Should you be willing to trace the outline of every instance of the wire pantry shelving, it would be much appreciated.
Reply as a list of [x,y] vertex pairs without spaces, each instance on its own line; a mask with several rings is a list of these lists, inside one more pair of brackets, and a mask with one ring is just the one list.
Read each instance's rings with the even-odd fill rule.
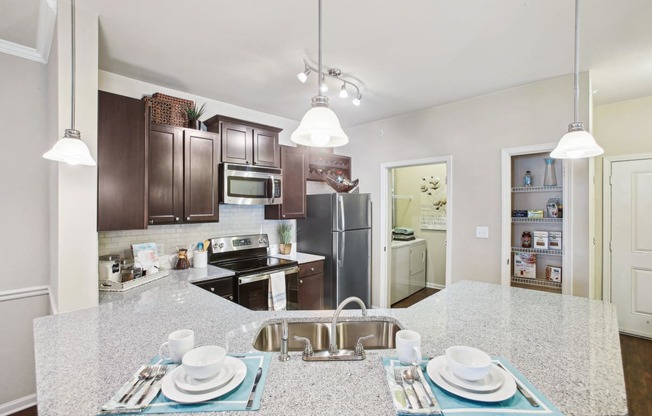
[[512,247],[512,251],[513,253],[518,252],[531,253],[535,253],[540,255],[561,256],[563,255],[562,251],[560,250],[540,249],[532,248]]
[[512,193],[533,192],[563,192],[563,186],[528,186],[526,187],[512,187]]
[[537,218],[517,217],[512,217],[512,223],[518,223],[522,222],[527,223],[560,223],[560,225],[563,221],[563,218]]
[[545,288],[559,290],[560,293],[562,284],[561,282],[555,282],[550,280],[544,279],[535,278],[535,279],[516,276],[512,276],[511,279],[512,283],[522,284],[525,285],[536,286]]

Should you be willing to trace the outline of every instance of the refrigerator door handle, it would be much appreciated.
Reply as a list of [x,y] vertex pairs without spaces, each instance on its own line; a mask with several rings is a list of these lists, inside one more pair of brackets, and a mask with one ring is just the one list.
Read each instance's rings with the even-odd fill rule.
[[[338,267],[343,267],[344,260],[345,244],[346,238],[343,233],[338,233],[337,242],[337,257]],[[341,239],[341,243],[340,245],[340,241]]]
[[340,226],[339,231],[342,231],[346,229],[345,226],[344,202],[342,195],[337,195],[339,211],[338,222],[338,226]]

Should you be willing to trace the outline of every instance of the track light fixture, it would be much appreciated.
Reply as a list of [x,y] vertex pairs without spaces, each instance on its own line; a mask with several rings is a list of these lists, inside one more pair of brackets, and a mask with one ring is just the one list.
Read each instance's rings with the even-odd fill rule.
[[305,83],[307,80],[307,78],[311,71],[310,69],[306,67],[304,71],[297,74],[297,78],[298,78],[300,82]]
[[[342,83],[342,85],[339,91],[339,97],[344,99],[349,97],[349,92],[346,88],[350,86],[356,91],[352,103],[356,106],[360,106],[362,95],[359,86],[353,82],[343,78],[341,70],[334,68],[332,68],[322,73],[322,80],[320,84],[320,92],[327,92],[329,88],[326,82],[327,77],[334,79]],[[304,71],[298,74],[297,76],[302,83],[306,82],[308,76],[312,72],[318,73],[318,70],[310,65],[304,60]]]
[[347,98],[348,96],[348,92],[346,89],[346,85],[347,84],[343,83],[339,94],[340,98]]

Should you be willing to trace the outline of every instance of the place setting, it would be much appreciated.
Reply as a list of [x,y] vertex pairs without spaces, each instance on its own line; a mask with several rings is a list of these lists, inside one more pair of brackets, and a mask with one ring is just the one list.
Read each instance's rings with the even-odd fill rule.
[[402,330],[396,333],[396,343],[397,357],[386,357],[382,359],[392,398],[397,414],[422,414],[427,415],[454,414],[458,416],[467,416],[485,414],[536,415],[562,415],[562,413],[519,372],[502,357],[492,356],[481,350],[470,346],[453,346],[446,348],[445,353],[431,359],[422,356],[420,347],[421,337],[416,331]]
[[110,400],[101,409],[101,414],[122,414],[137,412],[155,414],[168,413],[258,410],[271,357],[270,353],[252,353],[229,355],[224,347],[213,345],[195,347],[193,330],[183,329],[170,334],[167,341],[160,346],[158,356],[154,357],[148,365],[141,366],[128,382],[123,385]]

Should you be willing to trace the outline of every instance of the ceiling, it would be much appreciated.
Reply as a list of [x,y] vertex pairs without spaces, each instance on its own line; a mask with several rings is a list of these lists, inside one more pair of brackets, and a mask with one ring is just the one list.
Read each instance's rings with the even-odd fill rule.
[[[362,105],[356,107],[336,95],[340,85],[329,82],[331,105],[345,127],[359,124],[571,73],[573,69],[574,2],[569,0],[378,0],[323,0],[323,62],[325,68],[337,67],[359,83],[363,91]],[[97,7],[100,28],[99,69],[298,121],[310,106],[310,98],[317,93],[316,75],[312,74],[304,85],[295,78],[306,58],[314,67],[317,62],[317,0],[92,0],[83,7]],[[595,105],[652,94],[652,0],[586,0],[580,3],[581,31],[581,70],[592,72]],[[14,34],[30,41],[20,27],[4,19],[0,31],[12,25]],[[7,4],[13,8],[22,0],[0,0],[0,10]],[[22,13],[26,14],[36,1],[26,1]]]

